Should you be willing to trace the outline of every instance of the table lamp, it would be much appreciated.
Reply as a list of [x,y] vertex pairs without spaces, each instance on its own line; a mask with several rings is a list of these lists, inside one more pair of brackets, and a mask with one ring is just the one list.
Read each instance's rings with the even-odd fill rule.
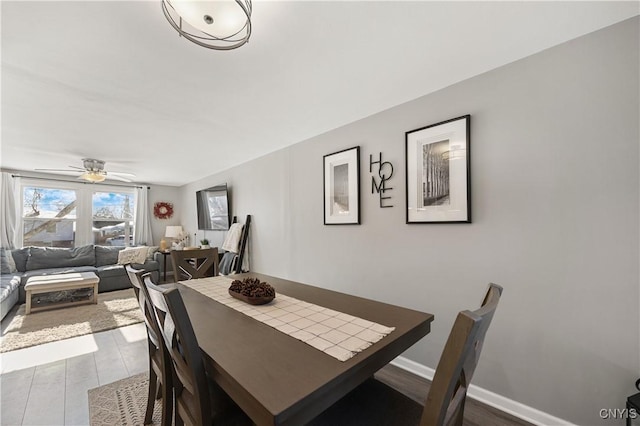
[[[177,239],[181,238],[183,234],[183,230],[182,226],[167,226],[166,229],[165,234],[165,238],[168,238]],[[165,239],[163,237],[160,244],[160,248],[162,251],[166,251],[168,247],[167,248],[167,243]]]

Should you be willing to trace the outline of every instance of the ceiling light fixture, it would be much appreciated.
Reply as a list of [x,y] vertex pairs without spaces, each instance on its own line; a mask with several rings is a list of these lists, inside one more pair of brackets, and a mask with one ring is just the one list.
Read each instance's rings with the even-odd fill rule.
[[93,171],[88,171],[84,173],[78,178],[94,183],[101,182],[103,182],[106,178],[106,173],[105,172]]
[[91,158],[82,158],[82,165],[84,166],[85,172],[78,177],[78,179],[82,179],[94,183],[99,182],[103,182],[107,177],[107,172],[104,171],[104,161]]
[[85,169],[84,173],[77,178],[79,178],[93,183],[102,182],[106,179],[106,173],[104,170],[104,166],[105,162],[101,160],[86,158],[83,161],[83,165]]
[[248,42],[251,32],[251,15],[252,9],[251,0],[223,0],[209,1],[187,0],[161,0],[164,15],[175,30],[183,37],[200,46],[216,50],[231,50],[239,47]]

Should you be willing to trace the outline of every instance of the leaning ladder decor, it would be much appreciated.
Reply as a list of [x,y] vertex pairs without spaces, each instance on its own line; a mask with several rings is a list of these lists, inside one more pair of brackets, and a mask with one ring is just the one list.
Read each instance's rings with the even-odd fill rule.
[[[248,239],[249,232],[251,221],[251,215],[247,215],[245,223],[243,227],[240,241],[238,255],[235,261],[235,265],[234,269],[235,273],[242,273],[242,266],[246,250]],[[237,218],[235,215],[233,218],[233,223],[237,223]]]

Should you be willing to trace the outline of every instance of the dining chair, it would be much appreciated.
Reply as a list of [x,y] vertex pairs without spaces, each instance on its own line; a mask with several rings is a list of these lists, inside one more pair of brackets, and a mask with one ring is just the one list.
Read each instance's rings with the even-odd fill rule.
[[175,420],[175,426],[220,424],[227,425],[253,425],[251,421],[219,386],[211,378],[205,367],[201,351],[185,306],[178,288],[162,288],[153,283],[150,276],[144,276],[143,286],[154,309],[160,330],[170,357],[173,370],[173,396]]
[[218,252],[217,248],[211,248],[207,249],[171,250],[174,275],[174,283],[184,279],[188,280],[190,279],[203,278],[209,276],[217,276],[219,273],[219,265]]
[[136,269],[129,265],[125,265],[126,271],[133,286],[135,294],[143,314],[147,332],[149,360],[149,382],[147,404],[145,413],[144,424],[151,424],[156,399],[161,398],[162,404],[162,426],[172,425],[172,390],[171,381],[172,375],[171,362],[160,332],[153,309],[147,297],[145,296],[146,292],[142,289],[144,276],[152,274],[143,270]]
[[487,330],[490,324],[502,293],[502,287],[495,284],[490,284],[480,308],[474,311],[459,311],[442,353],[424,406],[374,378],[370,378],[313,420],[309,425],[350,425],[354,424],[371,425],[414,425],[427,426],[462,425],[466,396],[469,384],[476,368]]

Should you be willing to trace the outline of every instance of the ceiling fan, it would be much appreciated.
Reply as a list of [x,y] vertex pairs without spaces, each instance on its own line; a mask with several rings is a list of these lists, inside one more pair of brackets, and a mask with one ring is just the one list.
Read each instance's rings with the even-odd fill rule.
[[95,183],[104,181],[108,176],[110,179],[114,179],[126,182],[132,182],[130,177],[135,177],[135,174],[122,172],[113,172],[104,170],[105,161],[94,159],[87,158],[83,159],[83,167],[69,166],[68,167],[75,170],[59,169],[35,169],[36,171],[55,172],[74,172],[81,173],[78,178],[90,182]]

